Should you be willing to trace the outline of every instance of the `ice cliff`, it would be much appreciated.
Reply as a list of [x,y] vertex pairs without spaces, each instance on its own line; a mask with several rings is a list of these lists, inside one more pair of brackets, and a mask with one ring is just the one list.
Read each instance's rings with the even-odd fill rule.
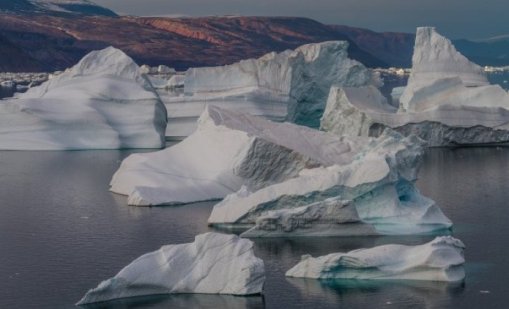
[[169,80],[167,90],[160,89],[159,93],[168,110],[169,121],[167,135],[174,138],[181,138],[190,135],[196,128],[196,120],[202,112],[206,104],[213,104],[221,107],[240,111],[278,121],[284,120],[314,127],[318,127],[331,85],[360,86],[378,82],[371,72],[360,63],[347,57],[348,42],[340,41],[326,42],[306,45],[280,53],[270,53],[258,59],[247,59],[231,65],[217,67],[193,68],[188,70],[183,78],[179,78],[178,84],[181,88],[175,90],[176,80]]
[[166,126],[166,109],[149,82],[140,72],[139,68],[134,61],[118,49],[110,47],[103,50],[91,52],[73,67],[39,86],[31,88],[25,93],[13,98],[0,101],[0,149],[11,150],[52,150],[142,148],[160,148],[164,146],[164,134]]
[[399,98],[400,105],[399,110],[391,107],[377,89],[371,86],[353,87],[332,87],[329,96],[324,114],[321,121],[321,129],[343,135],[377,136],[384,128],[389,127],[405,135],[414,134],[427,141],[429,146],[444,146],[509,143],[509,94],[498,85],[489,85],[481,68],[457,52],[451,42],[437,33],[434,28],[418,28],[414,52],[412,72],[408,84]]
[[158,250],[141,256],[124,268],[114,277],[100,283],[98,287],[91,290],[77,303],[79,305],[130,297],[167,294],[188,293],[219,294],[246,295],[261,294],[265,279],[263,261],[254,255],[252,242],[246,239],[242,239],[237,236],[214,233],[207,233],[196,236],[194,243],[164,246]]
[[300,263],[287,271],[286,276],[327,280],[419,280],[453,282],[462,281],[465,277],[463,252],[465,247],[462,242],[449,236],[439,237],[428,243],[416,246],[387,245],[366,249],[355,250],[347,253],[335,253],[315,258],[304,254]]

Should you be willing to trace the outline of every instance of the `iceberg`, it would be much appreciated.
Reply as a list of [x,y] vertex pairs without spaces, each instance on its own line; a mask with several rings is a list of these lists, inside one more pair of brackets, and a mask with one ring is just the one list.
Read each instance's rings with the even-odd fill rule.
[[98,287],[87,292],[77,305],[108,301],[122,298],[153,295],[190,293],[213,294],[248,295],[261,294],[265,279],[264,262],[253,254],[253,243],[246,239],[242,239],[237,236],[214,233],[207,233],[196,236],[194,243],[164,246],[159,250],[143,255],[124,268],[114,277],[100,283]]
[[359,138],[350,140],[365,145],[356,149],[352,160],[338,164],[303,169],[295,177],[252,191],[245,187],[235,193],[231,194],[214,206],[208,221],[210,225],[221,228],[251,228],[240,236],[245,237],[345,236],[382,234],[386,235],[419,234],[446,232],[453,225],[433,201],[421,195],[414,185],[422,153],[421,141],[413,137],[403,138],[397,134],[386,134],[377,139]]
[[242,236],[248,237],[269,237],[284,236],[403,234],[428,233],[450,229],[451,223],[432,200],[422,196],[414,186],[423,151],[422,142],[416,137],[403,137],[397,133],[387,133],[378,138],[361,137],[349,138],[289,123],[280,123],[210,105],[205,110],[199,120],[198,129],[181,143],[167,149],[152,153],[134,154],[125,159],[111,181],[110,191],[128,196],[128,204],[136,206],[175,205],[210,200],[224,199],[215,205],[208,223],[221,228],[253,228]]
[[335,253],[315,258],[305,254],[297,265],[287,271],[286,276],[291,277],[331,280],[343,279],[350,280],[418,280],[433,281],[456,282],[464,280],[465,276],[464,265],[465,261],[463,253],[465,246],[460,240],[447,236],[435,238],[432,242],[417,246],[387,245],[366,249],[355,250],[347,253]]
[[458,78],[465,87],[476,87],[490,85],[482,67],[470,61],[455,49],[451,41],[437,33],[436,29],[432,27],[418,27],[416,33],[416,38],[412,62],[412,69],[407,86],[404,91],[400,99],[403,110],[412,110],[412,103],[409,103],[415,95],[415,92],[422,88],[430,85],[441,79]]
[[375,87],[368,86],[354,87],[332,87],[329,96],[324,114],[321,120],[321,129],[341,135],[366,136],[377,136],[387,128],[391,128],[405,135],[415,134],[427,142],[429,147],[487,144],[499,144],[509,142],[509,94],[498,85],[489,85],[482,68],[471,62],[455,50],[451,42],[437,33],[433,27],[418,28],[414,52],[412,72],[407,85],[401,93],[401,89],[397,89],[394,94],[400,105],[398,109],[393,108]]
[[[184,77],[173,77],[168,81],[167,88],[158,90],[160,96],[168,109],[168,120],[167,137],[175,139],[182,139],[194,132],[196,128],[196,120],[201,114],[207,104],[212,104],[217,106],[267,118],[276,121],[287,121],[317,128],[332,84],[355,87],[379,82],[374,74],[360,63],[347,57],[348,41],[331,41],[302,46],[294,50],[290,50],[280,53],[269,53],[258,59],[248,59],[229,65],[217,67],[191,68],[186,72]],[[175,89],[174,85],[180,85],[179,90]]]
[[13,98],[0,101],[0,150],[66,150],[89,149],[150,148],[160,148],[165,146],[166,110],[158,95],[135,62],[121,51],[112,47],[103,50],[91,52],[72,68],[36,87],[31,88],[25,93]]
[[130,205],[142,206],[183,204],[200,201],[221,199],[230,194],[238,191],[244,186],[250,190],[255,190],[295,177],[302,169],[350,162],[369,139],[361,139],[357,141],[345,140],[334,135],[294,124],[273,122],[262,118],[209,105],[203,112],[198,122],[198,128],[193,134],[178,144],[165,150],[152,153],[134,154],[125,159],[111,180],[111,191],[117,193],[129,196],[128,201]]

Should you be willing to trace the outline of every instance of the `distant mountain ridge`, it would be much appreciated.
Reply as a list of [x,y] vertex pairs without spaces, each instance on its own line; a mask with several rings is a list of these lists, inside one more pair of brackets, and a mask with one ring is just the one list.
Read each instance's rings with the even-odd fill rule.
[[87,0],[0,0],[0,12],[4,12],[20,14],[67,14],[90,15],[107,16],[111,17],[118,16],[113,11],[98,5],[91,1]]
[[[386,32],[380,33],[366,29],[337,25],[326,25],[308,18],[292,17],[251,17],[239,16],[183,18],[118,16],[110,10],[97,5],[88,0],[0,0],[0,71],[50,71],[61,70],[73,65],[88,52],[112,45],[123,50],[140,64],[158,65],[163,64],[182,70],[192,67],[226,65],[248,58],[256,58],[272,51],[278,52],[311,43],[335,40],[345,40],[350,42],[349,55],[369,67],[410,67],[415,35],[407,33]],[[500,39],[492,41],[474,42],[463,40],[454,41],[459,51],[481,65],[509,65],[509,40]]]
[[[198,66],[212,66],[230,64],[248,58],[256,58],[273,51],[279,52],[288,49],[293,49],[305,44],[335,40],[349,40],[347,36],[338,32],[323,24],[307,18],[279,17],[215,17],[193,18],[155,18],[139,17],[73,16],[37,14],[28,17],[15,14],[0,14],[0,35],[12,44],[24,51],[31,59],[35,59],[44,70],[49,71],[65,69],[75,63],[84,55],[90,51],[112,45],[123,50],[140,64],[158,65],[165,64],[180,70]],[[359,47],[350,39],[349,55],[372,68],[389,65]],[[0,70],[9,70],[14,64],[10,62],[4,63],[0,58]],[[25,61],[20,57],[19,62]]]

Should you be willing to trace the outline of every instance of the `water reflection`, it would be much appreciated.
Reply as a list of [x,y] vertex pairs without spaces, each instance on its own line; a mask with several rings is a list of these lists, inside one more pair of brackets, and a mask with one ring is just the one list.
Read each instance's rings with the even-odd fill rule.
[[[62,308],[77,308],[73,305],[89,289],[105,279],[113,276],[124,266],[143,254],[156,250],[163,245],[192,242],[195,235],[209,231],[207,221],[214,202],[200,203],[179,207],[134,208],[126,206],[125,198],[106,191],[111,177],[129,151],[53,152],[2,152],[0,157],[0,280],[0,308],[47,309]],[[302,254],[318,256],[393,243],[412,245],[424,244],[435,236],[390,236],[281,239],[255,239],[255,254],[265,261],[267,279],[263,298],[236,298],[220,296],[186,295],[125,300],[114,304],[108,304],[108,308],[347,308],[507,308],[507,296],[505,280],[509,275],[507,264],[508,247],[504,245],[509,235],[509,208],[507,204],[509,197],[509,148],[462,148],[458,149],[433,149],[427,153],[417,184],[423,194],[434,199],[444,212],[454,223],[453,235],[466,243],[467,284],[458,288],[436,283],[429,285],[392,282],[379,285],[375,282],[364,285],[324,284],[314,280],[288,279],[283,274],[299,261]]]
[[261,296],[241,297],[225,295],[184,294],[177,295],[159,295],[147,297],[140,297],[128,298],[107,302],[80,306],[85,309],[139,309],[151,308],[149,309],[165,308],[216,309],[216,308],[227,309],[261,309],[265,308],[264,302],[264,298]]
[[407,281],[351,280],[319,280],[295,278],[287,278],[288,283],[296,287],[303,298],[323,298],[330,303],[336,303],[340,307],[351,308],[349,307],[371,308],[375,303],[377,307],[392,306],[396,308],[414,307],[421,308],[447,308],[450,304],[452,299],[463,292],[465,288],[464,282],[459,283]]

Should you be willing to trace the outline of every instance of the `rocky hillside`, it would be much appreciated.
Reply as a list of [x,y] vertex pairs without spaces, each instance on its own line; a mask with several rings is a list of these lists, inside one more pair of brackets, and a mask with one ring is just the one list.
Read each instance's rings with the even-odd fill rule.
[[[163,64],[182,70],[189,67],[222,65],[236,62],[242,59],[258,57],[268,52],[295,48],[303,44],[334,40],[346,40],[350,42],[350,56],[370,67],[410,67],[415,35],[404,33],[379,33],[369,30],[344,26],[326,25],[310,19],[294,17],[211,17],[194,18],[120,17],[88,0],[0,0],[0,71],[50,71],[61,70],[71,66],[90,51],[112,45],[123,50],[140,64],[158,65]],[[509,65],[508,41],[484,42],[456,41],[456,47],[468,57],[482,65]]]
[[[39,69],[52,71],[63,69],[73,64],[89,51],[111,45],[122,49],[138,62],[152,65],[163,64],[182,70],[191,66],[205,66],[229,64],[246,58],[257,57],[271,51],[282,51],[286,49],[292,49],[304,44],[332,40],[348,40],[347,36],[325,25],[306,18],[266,17],[218,17],[196,18],[150,18],[128,17],[80,16],[34,14],[30,16],[0,13],[0,35],[25,53],[26,57],[20,57],[19,62],[24,62],[27,57],[37,62],[33,70]],[[352,57],[372,67],[387,66],[387,64],[360,48],[352,41],[350,51]],[[0,58],[0,68],[12,66],[12,71],[21,65],[15,60],[7,62]]]

